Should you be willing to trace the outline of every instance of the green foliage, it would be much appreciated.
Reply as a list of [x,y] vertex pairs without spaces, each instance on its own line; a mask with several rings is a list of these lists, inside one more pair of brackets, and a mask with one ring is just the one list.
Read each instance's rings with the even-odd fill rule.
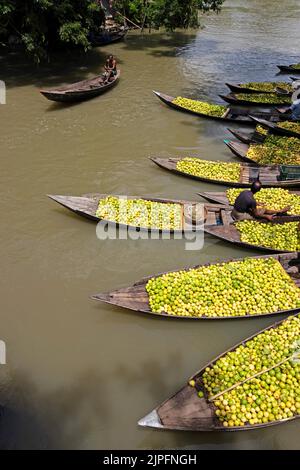
[[145,24],[146,26],[155,28],[164,27],[168,30],[172,31],[177,28],[198,27],[198,11],[207,12],[211,10],[215,11],[219,11],[224,0],[164,0],[115,0],[114,7],[130,19],[141,25]]
[[54,48],[58,48],[74,46],[79,46],[87,50],[90,46],[88,38],[89,32],[97,29],[104,22],[104,15],[101,6],[97,0],[1,0],[0,11],[0,42],[5,45],[13,43],[24,46],[27,52],[31,54],[36,62],[38,62],[47,57],[50,51]]
[[[95,32],[104,21],[104,13],[99,0],[0,0],[0,44],[5,45],[11,44],[24,46],[28,53],[32,55],[35,61],[39,62],[49,56],[49,52],[55,48],[79,46],[86,50],[90,47],[89,32]],[[205,12],[211,10],[218,11],[225,0],[115,0],[113,6],[118,10],[137,23],[156,28],[161,26],[170,31],[179,28],[197,27],[198,23],[198,11]]]

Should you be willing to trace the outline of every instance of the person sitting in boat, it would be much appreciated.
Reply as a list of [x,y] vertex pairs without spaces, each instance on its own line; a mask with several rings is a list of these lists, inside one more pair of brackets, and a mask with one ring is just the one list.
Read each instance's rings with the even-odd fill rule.
[[255,194],[260,191],[262,186],[259,180],[256,180],[252,185],[250,190],[245,190],[240,193],[236,199],[234,205],[231,215],[234,220],[237,221],[243,220],[264,219],[268,221],[272,221],[274,215],[279,214],[285,214],[291,207],[286,207],[279,211],[272,210],[266,209],[262,203],[257,203],[254,197]]
[[104,83],[108,83],[111,79],[111,78],[116,76],[117,74],[117,62],[114,56],[113,55],[109,55],[106,61],[105,66],[105,79]]
[[289,114],[292,121],[300,121],[300,80],[296,80],[298,81],[293,82],[292,87],[295,90],[292,97],[292,105],[283,112],[283,114]]
[[294,121],[299,121],[300,119],[300,93],[298,93],[296,100],[294,100],[291,107],[290,108],[291,114],[292,112],[291,119]]

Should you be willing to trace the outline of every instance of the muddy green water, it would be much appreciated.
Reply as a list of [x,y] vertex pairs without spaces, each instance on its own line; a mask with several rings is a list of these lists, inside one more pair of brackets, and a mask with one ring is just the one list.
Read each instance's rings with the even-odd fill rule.
[[[211,159],[234,160],[222,141],[230,136],[224,125],[175,112],[163,106],[151,93],[152,89],[178,94],[221,101],[217,95],[226,92],[225,81],[275,80],[276,64],[299,61],[299,1],[230,0],[226,2],[222,13],[204,18],[205,30],[171,36],[130,34],[125,42],[84,55],[74,54],[57,56],[51,64],[37,69],[18,55],[1,56],[1,77],[7,83],[7,104],[0,107],[1,139],[1,283],[0,338],[5,340],[7,348],[7,366],[0,366],[1,387],[0,398],[5,407],[0,422],[0,446],[6,448],[70,448],[74,449],[103,448],[233,448],[278,449],[299,448],[299,422],[294,422],[265,430],[226,434],[204,433],[162,432],[137,427],[137,421],[185,383],[186,379],[213,357],[238,341],[271,323],[275,319],[211,322],[193,322],[149,317],[90,301],[89,294],[125,286],[146,275],[222,258],[257,254],[206,237],[204,249],[200,252],[186,251],[182,240],[132,241],[97,241],[94,224],[76,216],[47,199],[46,194],[79,194],[91,192],[150,195],[194,199],[198,190],[218,190],[214,187],[165,172],[147,160],[150,155],[185,155],[198,154]],[[111,92],[88,102],[68,107],[60,107],[45,100],[38,92],[39,88],[82,79],[100,71],[105,55],[110,52],[117,54],[122,71],[121,83]]]

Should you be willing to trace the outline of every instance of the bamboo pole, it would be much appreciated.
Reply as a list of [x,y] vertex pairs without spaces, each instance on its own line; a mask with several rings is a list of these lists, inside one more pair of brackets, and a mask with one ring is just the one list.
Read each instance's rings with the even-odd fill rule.
[[295,353],[287,358],[286,358],[273,366],[269,368],[256,373],[253,375],[237,383],[225,390],[219,393],[208,399],[209,403],[215,400],[219,397],[232,390],[242,385],[248,381],[253,379],[277,367],[294,358],[295,357]]
[[140,26],[136,24],[131,20],[124,15],[117,11],[115,12],[127,21],[132,24],[139,29],[142,29],[141,26]]

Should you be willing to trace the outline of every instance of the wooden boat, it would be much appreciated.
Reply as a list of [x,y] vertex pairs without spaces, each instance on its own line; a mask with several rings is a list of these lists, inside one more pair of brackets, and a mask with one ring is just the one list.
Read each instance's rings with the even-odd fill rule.
[[287,66],[283,65],[277,65],[277,66],[281,72],[289,73],[293,73],[297,74],[300,73],[300,68],[297,68],[299,69],[292,67],[297,64],[291,64]]
[[92,45],[92,46],[96,47],[103,46],[114,43],[120,41],[124,39],[128,32],[128,28],[125,28],[122,26],[118,27],[105,29],[103,31],[99,31],[99,33],[94,33],[89,35],[89,39]]
[[[202,113],[184,108],[174,103],[173,102],[175,97],[168,95],[155,91],[152,92],[164,103],[168,106],[174,109],[191,114],[201,117],[216,120],[227,122],[233,122],[241,124],[251,125],[251,120],[253,124],[253,121],[249,117],[249,110],[245,110],[231,109],[229,106],[222,117],[212,116]],[[280,118],[280,112],[277,110],[266,112],[262,112],[250,113],[259,118],[269,120],[273,122],[277,122]]]
[[[249,148],[249,144],[227,140],[224,140],[224,142],[234,155],[241,159],[245,161],[256,165],[257,166],[264,167],[265,165],[259,163],[252,159],[247,156]],[[295,164],[294,166],[299,168],[300,169],[299,165]],[[293,165],[283,165],[286,167],[288,166],[293,167]],[[260,144],[257,142],[253,144],[255,145]],[[300,176],[300,172],[299,170],[299,174]]]
[[[207,192],[198,192],[197,194],[211,203],[218,203],[223,205],[230,206],[231,205],[228,199],[226,191],[222,192],[214,192],[211,191]],[[300,191],[289,191],[290,193],[300,197]]]
[[178,170],[176,164],[184,158],[178,158],[172,157],[168,158],[150,157],[151,160],[160,167],[170,171],[173,173],[188,177],[196,180],[219,184],[227,186],[238,187],[248,187],[259,178],[264,187],[300,187],[300,179],[282,179],[282,165],[272,165],[254,166],[253,164],[241,163],[240,166],[240,178],[239,182],[231,182],[219,180],[215,180],[208,177],[195,176]]
[[[228,131],[236,138],[241,142],[245,144],[256,144],[254,143],[260,144],[264,142],[266,136],[255,131],[253,132],[247,133],[228,128]],[[226,144],[226,139],[224,141]]]
[[[283,320],[272,325],[254,334],[218,356],[207,364],[187,381],[185,386],[143,418],[138,422],[139,426],[164,429],[191,431],[237,431],[263,428],[297,419],[299,415],[278,421],[272,421],[267,423],[251,425],[246,423],[243,427],[224,427],[215,415],[215,408],[213,403],[209,402],[205,391],[203,399],[198,397],[197,392],[200,390],[204,391],[203,383],[201,379],[206,368],[212,366],[216,361],[229,352],[236,350],[239,346],[244,344],[259,334],[277,326],[285,320]],[[196,387],[192,387],[186,384],[191,380],[196,380]]]
[[[296,310],[282,311],[278,311],[273,313],[250,315],[245,316],[211,317],[206,316],[198,317],[184,317],[176,315],[172,315],[165,312],[157,313],[151,311],[148,299],[148,294],[146,290],[146,286],[149,280],[160,276],[167,273],[161,273],[154,276],[149,276],[142,279],[131,286],[106,293],[102,293],[96,294],[91,297],[94,300],[98,301],[137,312],[170,318],[197,320],[209,320],[240,319],[267,316],[272,316],[285,313],[300,311],[300,308]],[[268,258],[272,257],[278,260],[297,286],[300,287],[300,276],[299,272],[300,268],[300,255],[297,253],[285,253],[281,255],[272,255],[256,256],[253,258]],[[203,266],[208,266],[220,263],[208,263],[191,267],[187,267],[181,270],[186,271]],[[220,262],[242,261],[242,259],[227,259]]]
[[[211,212],[220,211],[220,205],[212,204],[203,204],[196,201],[179,200],[148,197],[132,196],[126,196],[129,199],[142,199],[155,202],[166,203],[176,203],[182,205],[182,225],[181,230],[166,230],[166,232],[177,233],[184,231],[188,231],[203,230],[203,222],[206,220],[211,220]],[[123,224],[112,221],[99,218],[96,213],[100,199],[105,199],[109,194],[92,193],[81,196],[48,195],[48,197],[66,208],[79,215],[96,222],[102,220],[113,226],[120,227],[128,227],[141,230],[149,231],[149,227],[143,227]],[[163,230],[153,228],[152,231],[163,233]],[[125,197],[123,196],[116,196],[119,197]]]
[[[226,86],[234,93],[262,93],[266,94],[275,93],[278,91],[279,91],[279,93],[283,91],[282,88],[278,87],[274,88],[274,90],[272,91],[259,91],[252,88],[246,87],[242,85],[244,84],[234,84],[226,83]],[[292,93],[286,92],[287,94],[291,94]]]
[[253,121],[267,129],[270,133],[287,137],[293,137],[300,138],[300,133],[292,131],[282,128],[277,125],[265,120],[258,118],[255,117],[251,115],[250,116],[253,120]]
[[[281,98],[283,96],[282,94],[278,94],[278,101],[275,103],[265,103],[257,101],[252,101],[243,99],[239,99],[237,94],[231,93],[227,95],[219,95],[224,101],[228,103],[233,105],[248,106],[253,106],[268,107],[266,108],[277,106],[284,106],[284,105],[288,107],[287,103]],[[256,93],[259,94],[264,95],[264,93]],[[287,95],[284,95],[285,99]]]
[[45,89],[39,91],[44,96],[49,100],[58,102],[69,103],[77,102],[87,100],[95,97],[107,91],[113,87],[118,83],[120,76],[120,70],[118,70],[117,75],[108,83],[104,83],[104,75],[99,75],[90,79],[85,80],[68,85],[55,89]]

